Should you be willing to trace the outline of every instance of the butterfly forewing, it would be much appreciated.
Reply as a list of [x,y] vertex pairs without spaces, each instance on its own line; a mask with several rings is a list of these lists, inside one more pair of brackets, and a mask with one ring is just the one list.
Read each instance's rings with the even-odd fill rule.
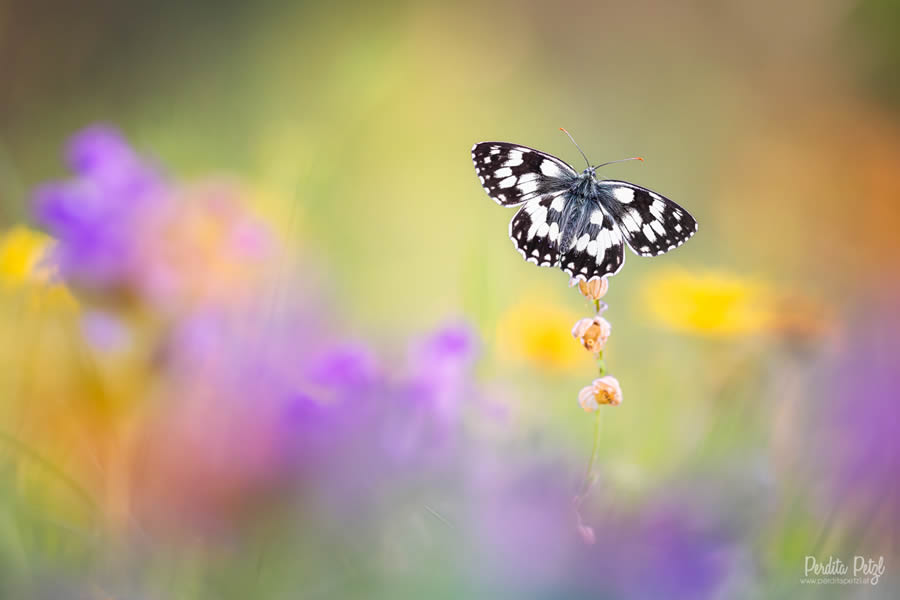
[[557,158],[529,147],[502,142],[481,142],[472,147],[472,159],[480,182],[491,198],[501,205],[512,206],[540,197],[546,192],[559,188],[559,181],[574,177],[576,173],[569,165]]
[[561,258],[561,267],[571,278],[589,280],[596,277],[604,277],[616,274],[623,266],[625,257],[622,235],[608,214],[598,207],[593,209],[582,227],[576,234],[570,247]]
[[624,181],[602,180],[598,184],[603,193],[606,207],[617,222],[623,236],[631,249],[640,256],[655,256],[669,251],[681,245],[697,231],[698,226],[696,221],[689,213],[676,203],[650,190]]

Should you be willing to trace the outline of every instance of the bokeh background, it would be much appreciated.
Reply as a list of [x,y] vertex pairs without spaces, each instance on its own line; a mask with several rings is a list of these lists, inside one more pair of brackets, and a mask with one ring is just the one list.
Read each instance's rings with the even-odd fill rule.
[[[900,403],[898,258],[900,254],[900,6],[891,0],[769,2],[463,2],[452,3],[0,2],[0,598],[753,598],[896,598],[900,581]],[[561,272],[524,263],[506,238],[512,212],[490,202],[475,178],[468,151],[477,140],[505,140],[540,148],[578,165],[581,156],[557,128],[568,127],[594,163],[641,154],[646,162],[612,165],[602,173],[656,189],[692,211],[700,232],[681,249],[651,260],[628,254],[624,270],[610,281],[606,365],[623,387],[624,403],[585,414],[575,398],[597,374],[597,364],[569,333],[573,323],[594,311]],[[879,582],[802,582],[809,556],[852,564],[856,555],[885,562]],[[598,421],[595,468],[584,479]]]

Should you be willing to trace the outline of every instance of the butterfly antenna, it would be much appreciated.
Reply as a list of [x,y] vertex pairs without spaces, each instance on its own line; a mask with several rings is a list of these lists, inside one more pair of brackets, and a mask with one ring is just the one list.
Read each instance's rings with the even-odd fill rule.
[[591,168],[590,162],[587,158],[585,154],[577,143],[571,135],[566,129],[561,127],[560,130],[564,132],[569,138],[583,156],[589,168]]
[[632,157],[628,158],[612,161],[607,162],[590,168],[593,170],[595,170],[601,167],[612,164],[629,161],[633,160],[644,161],[643,157]]

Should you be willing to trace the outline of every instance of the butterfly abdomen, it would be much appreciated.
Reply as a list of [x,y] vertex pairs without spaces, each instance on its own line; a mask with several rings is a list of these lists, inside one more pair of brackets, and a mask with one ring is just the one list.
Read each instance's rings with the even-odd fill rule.
[[577,194],[567,193],[565,207],[563,211],[561,233],[559,247],[560,256],[570,249],[575,242],[575,238],[581,226],[585,211],[586,202],[584,197]]

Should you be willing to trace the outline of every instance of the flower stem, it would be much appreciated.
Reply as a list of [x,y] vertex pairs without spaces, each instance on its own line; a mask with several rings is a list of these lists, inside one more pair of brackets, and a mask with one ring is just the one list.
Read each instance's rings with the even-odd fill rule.
[[601,349],[596,355],[596,361],[597,363],[599,376],[602,377],[606,375],[607,371],[606,365],[603,356],[603,352]]
[[593,484],[593,469],[599,445],[600,417],[602,411],[598,410],[596,414],[594,431],[592,449],[591,453],[583,478],[579,499],[583,499],[591,488]]

